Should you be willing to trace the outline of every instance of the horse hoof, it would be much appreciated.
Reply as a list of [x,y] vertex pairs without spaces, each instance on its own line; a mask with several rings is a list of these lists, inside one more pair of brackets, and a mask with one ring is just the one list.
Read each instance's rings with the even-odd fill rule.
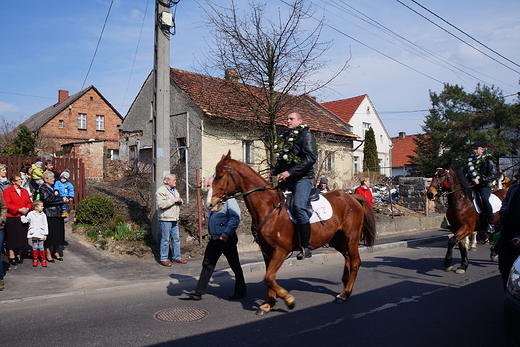
[[285,300],[287,306],[289,310],[290,310],[294,309],[295,305],[295,300],[294,296],[290,295],[289,294]]
[[256,312],[256,315],[261,316],[265,315],[270,312],[268,310],[260,309],[262,308],[258,309]]
[[492,256],[490,257],[492,262],[497,262],[498,260],[498,255],[494,255],[496,256]]
[[338,295],[337,295],[333,301],[333,303],[338,304],[344,304],[347,300],[347,299],[342,297]]
[[447,266],[449,267],[444,267],[444,271],[445,271],[447,272],[452,271],[453,267],[454,266]]
[[464,274],[466,272],[466,268],[462,266],[458,268],[455,272],[457,274]]
[[468,250],[473,251],[477,251],[477,247],[475,246],[473,246]]

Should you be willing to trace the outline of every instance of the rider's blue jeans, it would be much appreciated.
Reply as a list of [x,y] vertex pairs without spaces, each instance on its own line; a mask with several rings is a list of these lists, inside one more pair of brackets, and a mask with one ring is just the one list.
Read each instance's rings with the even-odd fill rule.
[[293,183],[289,183],[288,188],[292,191],[294,204],[293,207],[293,216],[295,220],[296,224],[305,224],[309,222],[308,207],[308,202],[313,180],[310,178],[303,178]]

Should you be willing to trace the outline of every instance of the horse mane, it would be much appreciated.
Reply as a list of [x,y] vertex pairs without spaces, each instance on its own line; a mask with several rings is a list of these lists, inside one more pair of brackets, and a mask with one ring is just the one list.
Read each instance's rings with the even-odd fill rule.
[[470,183],[465,176],[463,172],[459,169],[458,169],[451,167],[451,169],[454,172],[457,179],[461,187],[461,188],[467,196],[471,196],[471,190]]

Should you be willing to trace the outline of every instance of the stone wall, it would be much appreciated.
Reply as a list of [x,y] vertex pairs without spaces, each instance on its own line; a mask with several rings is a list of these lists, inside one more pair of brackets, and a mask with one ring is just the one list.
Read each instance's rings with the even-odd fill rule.
[[[405,207],[411,210],[418,211],[426,211],[427,201],[425,194],[426,190],[430,183],[431,179],[427,178],[419,177],[399,177],[399,203]],[[428,206],[430,205],[428,201]]]

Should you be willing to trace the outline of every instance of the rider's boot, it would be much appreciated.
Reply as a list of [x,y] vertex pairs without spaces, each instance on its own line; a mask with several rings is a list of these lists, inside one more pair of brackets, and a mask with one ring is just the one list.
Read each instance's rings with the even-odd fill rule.
[[295,226],[296,230],[299,234],[302,248],[303,246],[303,251],[299,252],[296,259],[300,260],[312,257],[312,255],[309,244],[310,236],[310,225],[308,222],[304,224],[296,224]]
[[494,223],[490,223],[488,222],[486,229],[479,234],[479,239],[480,237],[481,241],[485,243],[490,240],[492,236],[495,232]]

